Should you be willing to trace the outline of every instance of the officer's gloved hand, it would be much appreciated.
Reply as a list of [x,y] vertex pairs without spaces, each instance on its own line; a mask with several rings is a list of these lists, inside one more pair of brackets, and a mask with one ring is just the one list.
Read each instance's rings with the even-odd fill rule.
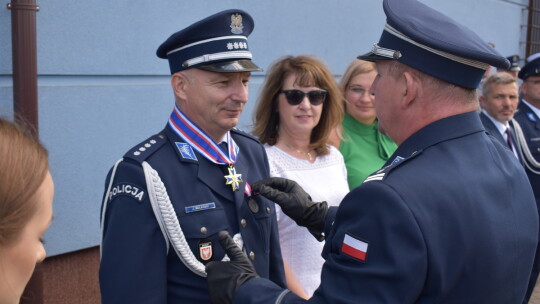
[[324,236],[325,220],[328,209],[327,202],[313,203],[311,197],[294,181],[288,179],[277,177],[273,177],[259,181],[252,185],[252,190],[256,193],[260,194],[280,205],[284,213],[291,218],[300,226],[306,227],[315,238],[320,241],[324,241]]
[[244,283],[249,280],[258,276],[254,268],[248,258],[236,244],[227,231],[220,231],[218,236],[221,245],[230,259],[230,262],[213,261],[206,264],[207,281],[209,289],[211,302],[215,304],[228,303],[232,303],[237,289]]

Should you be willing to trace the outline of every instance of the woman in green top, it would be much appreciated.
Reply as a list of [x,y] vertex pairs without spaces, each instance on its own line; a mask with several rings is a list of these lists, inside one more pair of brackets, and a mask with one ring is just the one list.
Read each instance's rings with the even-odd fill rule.
[[379,131],[374,104],[375,96],[370,92],[370,88],[377,74],[375,63],[355,59],[347,68],[340,82],[345,98],[346,114],[341,125],[334,133],[332,137],[332,144],[338,148],[344,157],[347,170],[349,189],[353,189],[361,184],[367,176],[381,168],[398,147],[391,139]]

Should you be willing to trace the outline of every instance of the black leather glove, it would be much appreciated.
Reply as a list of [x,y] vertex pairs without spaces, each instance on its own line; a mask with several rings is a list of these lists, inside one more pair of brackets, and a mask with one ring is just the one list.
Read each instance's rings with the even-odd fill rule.
[[259,181],[252,185],[252,190],[256,193],[260,194],[280,205],[284,213],[295,221],[300,226],[306,227],[314,237],[320,241],[324,240],[324,236],[325,220],[328,209],[327,202],[313,203],[311,197],[294,181],[288,179],[277,177],[273,177]]
[[230,262],[213,261],[206,264],[207,281],[209,289],[211,303],[217,304],[226,303],[232,303],[237,289],[244,283],[249,280],[258,276],[253,266],[246,256],[230,236],[227,231],[220,231],[218,235],[221,246],[224,248],[226,253],[230,257]]

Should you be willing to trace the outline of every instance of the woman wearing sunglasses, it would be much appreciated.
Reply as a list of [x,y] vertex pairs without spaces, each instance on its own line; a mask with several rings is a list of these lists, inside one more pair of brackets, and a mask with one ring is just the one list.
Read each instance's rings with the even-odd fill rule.
[[337,128],[331,137],[331,143],[337,147],[344,157],[347,168],[349,188],[354,189],[362,183],[367,176],[381,168],[387,160],[396,150],[397,146],[391,139],[378,130],[377,115],[374,105],[375,97],[370,91],[371,86],[377,74],[375,63],[355,59],[347,68],[340,82],[340,86],[344,94],[346,112],[342,125]]
[[[326,201],[330,205],[337,206],[348,192],[346,169],[342,156],[336,148],[328,144],[328,138],[333,129],[341,122],[343,111],[342,94],[333,77],[322,62],[313,57],[305,56],[287,56],[276,61],[270,68],[261,92],[255,113],[254,133],[265,146],[268,156],[271,176],[288,178],[297,182],[310,194],[314,201]],[[305,228],[299,226],[291,219],[282,213],[280,208],[276,205],[279,232],[288,288],[306,298],[310,297],[320,282],[320,272],[324,261],[320,254],[324,244],[315,240]]]

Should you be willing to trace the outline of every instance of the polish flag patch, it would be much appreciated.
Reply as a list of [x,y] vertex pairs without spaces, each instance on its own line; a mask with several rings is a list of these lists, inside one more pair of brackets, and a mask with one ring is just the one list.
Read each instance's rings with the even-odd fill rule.
[[368,248],[368,243],[359,239],[348,234],[345,234],[342,246],[341,251],[345,254],[362,261],[366,261],[367,254]]

